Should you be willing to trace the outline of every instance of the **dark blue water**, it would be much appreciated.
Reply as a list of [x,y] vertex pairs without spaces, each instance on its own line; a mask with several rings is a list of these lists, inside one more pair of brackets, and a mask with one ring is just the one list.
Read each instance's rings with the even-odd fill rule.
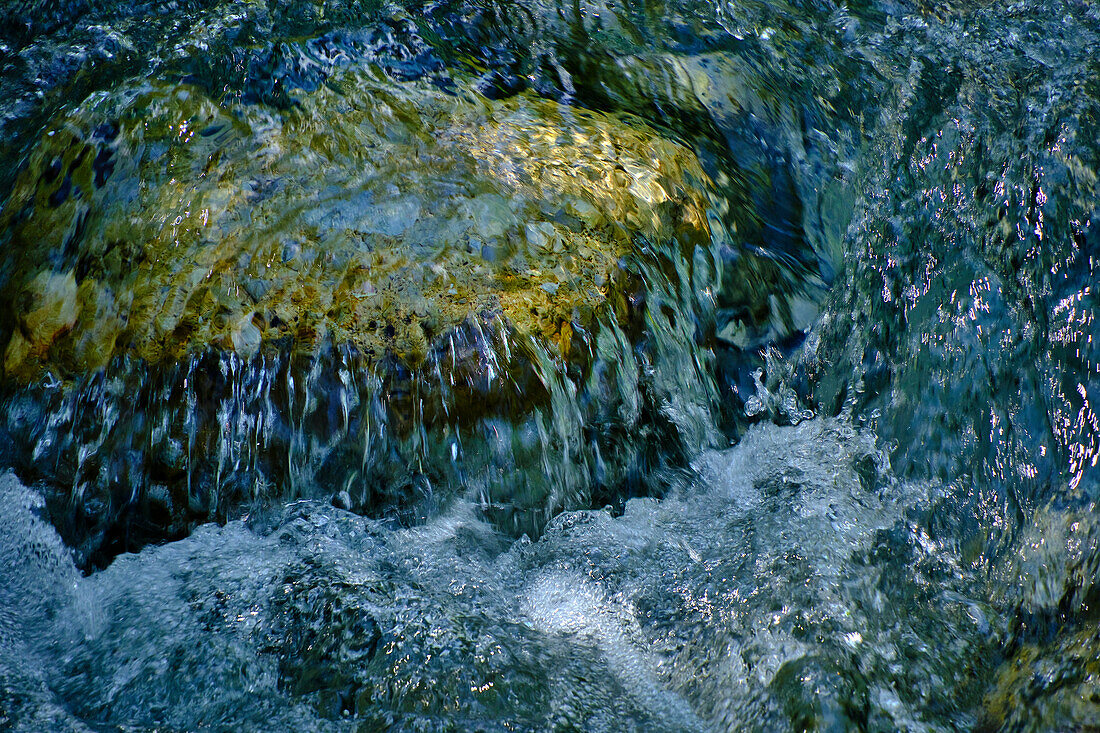
[[1089,3],[469,2],[60,2],[0,8],[0,341],[3,345],[0,505],[0,728],[18,730],[1092,730],[1100,719],[1099,343],[1095,343],[1100,232],[1100,12]]

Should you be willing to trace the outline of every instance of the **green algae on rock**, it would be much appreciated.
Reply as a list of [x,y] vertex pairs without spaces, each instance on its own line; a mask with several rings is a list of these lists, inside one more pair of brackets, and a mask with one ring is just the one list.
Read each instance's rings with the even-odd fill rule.
[[24,294],[4,308],[4,380],[14,401],[5,431],[25,446],[20,471],[60,487],[49,501],[61,532],[85,560],[187,532],[194,522],[221,519],[271,497],[329,494],[344,508],[412,519],[435,513],[459,490],[474,491],[493,520],[515,532],[535,532],[555,512],[638,489],[683,443],[706,444],[715,389],[705,357],[694,355],[693,301],[714,282],[710,183],[693,152],[629,118],[599,114],[522,94],[500,102],[419,82],[398,84],[368,70],[348,68],[289,110],[217,103],[195,87],[149,81],[91,97],[52,126],[29,159],[2,213],[6,286]]
[[1100,632],[1092,625],[1072,633],[1060,634],[1049,643],[1022,645],[998,670],[993,688],[986,697],[984,727],[988,729],[1037,731],[1050,730],[1092,730],[1100,716]]
[[97,95],[45,136],[19,180],[2,217],[14,263],[13,285],[41,291],[35,279],[70,283],[65,323],[27,324],[33,310],[57,306],[17,303],[5,358],[6,374],[26,379],[42,366],[68,374],[101,368],[113,352],[126,352],[156,363],[213,344],[249,356],[263,343],[290,335],[306,346],[325,336],[381,358],[388,351],[410,366],[420,364],[434,338],[483,311],[498,314],[522,331],[559,341],[563,325],[601,303],[633,236],[690,243],[707,238],[705,177],[689,150],[617,119],[526,96],[495,102],[409,86],[402,87],[348,72],[283,116],[255,106],[223,108],[194,89],[147,84],[120,93]]

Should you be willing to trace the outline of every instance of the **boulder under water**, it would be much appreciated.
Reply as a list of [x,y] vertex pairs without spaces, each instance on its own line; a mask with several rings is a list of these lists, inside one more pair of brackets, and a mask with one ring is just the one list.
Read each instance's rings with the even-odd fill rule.
[[[579,474],[593,458],[582,429],[595,416],[622,433],[643,430],[637,383],[646,380],[665,402],[689,401],[711,381],[704,370],[672,376],[667,383],[632,374],[627,334],[653,333],[669,354],[691,349],[676,291],[660,302],[661,265],[700,280],[711,245],[707,177],[690,151],[627,122],[523,95],[500,101],[347,71],[281,115],[251,104],[223,109],[193,86],[144,85],[90,98],[36,146],[3,211],[9,239],[9,327],[3,367],[9,383],[32,385],[17,392],[23,411],[8,423],[34,470],[67,487],[50,505],[93,507],[86,527],[58,522],[67,540],[102,555],[101,544],[139,527],[152,540],[243,511],[254,501],[327,492],[355,511],[427,514],[446,503],[456,484],[485,483],[493,437],[528,431],[532,463],[554,451],[562,466],[547,485],[479,486],[483,498],[509,507],[521,534],[587,493]],[[581,415],[586,379],[599,380],[597,416]],[[609,485],[620,481],[617,450],[603,442]],[[646,327],[646,308],[668,308],[663,330]],[[643,242],[668,250],[668,256],[645,258]],[[518,460],[519,446],[506,446],[502,460]],[[126,455],[121,468],[99,458]],[[658,353],[651,368],[670,372]],[[685,415],[680,430],[700,432]],[[524,510],[547,516],[523,521]]]
[[0,14],[0,251],[3,465],[0,481],[0,726],[21,730],[285,729],[292,730],[1081,730],[1100,720],[1097,526],[1100,362],[1093,343],[1100,206],[1100,14],[1087,3],[822,3],[274,2],[199,0],[167,4],[11,3]]

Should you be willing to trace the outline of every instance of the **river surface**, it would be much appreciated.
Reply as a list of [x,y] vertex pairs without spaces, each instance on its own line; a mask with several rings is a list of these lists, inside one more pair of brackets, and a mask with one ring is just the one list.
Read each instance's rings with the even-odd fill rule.
[[13,0],[0,9],[0,470],[0,729],[21,731],[380,730],[789,731],[1086,731],[1100,727],[1100,276],[1100,7],[1088,2],[803,2],[184,0],[164,3]]

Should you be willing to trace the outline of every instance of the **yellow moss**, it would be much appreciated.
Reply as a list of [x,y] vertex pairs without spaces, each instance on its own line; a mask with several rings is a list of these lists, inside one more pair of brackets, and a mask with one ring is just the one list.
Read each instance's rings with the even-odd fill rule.
[[[69,318],[64,347],[37,355],[72,371],[100,368],[115,345],[153,362],[213,344],[252,354],[261,342],[290,335],[305,349],[327,336],[378,356],[391,351],[412,366],[424,359],[434,339],[469,318],[490,314],[567,351],[572,332],[561,325],[598,307],[634,237],[691,242],[706,236],[707,179],[693,153],[641,125],[523,95],[504,101],[441,93],[431,87],[380,81],[363,72],[345,71],[284,115],[256,106],[221,107],[196,89],[152,83],[90,99],[42,139],[0,219],[12,231],[15,280],[29,283],[46,260],[70,258],[95,285],[69,286],[88,318]],[[111,140],[92,133],[107,120],[119,127]],[[12,360],[24,351],[13,339]],[[31,316],[16,307],[17,322]],[[94,166],[107,157],[111,169]]]
[[995,684],[985,700],[986,723],[999,728],[1041,730],[1084,730],[1100,721],[1100,631],[1091,628],[1075,633],[1065,633],[1047,645],[1023,645],[998,670]]
[[16,378],[27,378],[27,363],[32,355],[32,346],[18,329],[12,333],[4,354],[4,374]]

